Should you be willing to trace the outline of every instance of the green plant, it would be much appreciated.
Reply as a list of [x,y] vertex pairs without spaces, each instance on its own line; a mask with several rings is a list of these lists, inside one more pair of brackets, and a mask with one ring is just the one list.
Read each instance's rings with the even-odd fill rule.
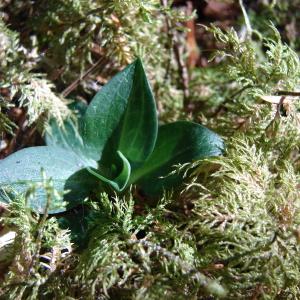
[[[62,200],[58,206],[50,206],[50,213],[60,212],[72,207],[83,201],[95,187],[102,185],[111,187],[120,193],[131,184],[136,183],[149,195],[157,195],[167,188],[172,188],[180,182],[181,176],[177,174],[168,175],[172,170],[173,165],[204,157],[220,155],[223,148],[223,143],[220,137],[203,126],[189,122],[181,121],[161,126],[157,134],[158,129],[155,102],[141,62],[139,58],[111,80],[94,98],[79,121],[78,129],[69,122],[64,130],[59,130],[57,125],[53,125],[52,136],[48,136],[48,146],[35,147],[24,149],[1,161],[0,166],[1,183],[4,188],[8,186],[18,192],[24,192],[27,188],[27,182],[41,182],[41,168],[51,177],[57,190],[65,192],[65,199],[67,206]],[[42,192],[29,204],[33,209],[40,212],[44,211],[46,197]],[[7,201],[7,197],[3,195],[2,200]]]

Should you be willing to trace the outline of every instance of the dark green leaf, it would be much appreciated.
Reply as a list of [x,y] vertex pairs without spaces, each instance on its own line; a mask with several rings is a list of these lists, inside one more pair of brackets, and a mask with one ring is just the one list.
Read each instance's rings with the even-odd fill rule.
[[173,170],[173,166],[180,163],[184,163],[211,156],[216,156],[221,155],[224,147],[222,139],[210,130],[198,124],[184,121],[177,122],[161,126],[159,130],[157,141],[153,153],[142,167],[134,172],[131,177],[130,182],[131,183],[137,182],[148,195],[161,193],[163,189],[167,189],[175,187],[182,180],[182,176],[178,174],[167,176]]
[[141,62],[138,58],[134,63],[131,64],[118,74],[98,92],[87,109],[81,129],[83,140],[86,147],[86,152],[91,154],[91,157],[96,160],[101,160],[103,165],[109,166],[117,158],[116,154],[119,149],[132,165],[142,163],[152,152],[155,142],[157,134],[157,121],[155,104],[152,93]]
[[[79,131],[72,120],[65,121],[65,129],[60,129],[54,121],[52,124],[52,134],[47,136],[47,144],[58,146],[72,151],[86,161],[86,164],[91,164],[96,160],[100,161],[97,169],[89,169],[90,174],[107,183],[117,191],[121,191],[125,188],[130,176],[131,168],[135,168],[143,163],[148,156],[152,153],[156,139],[157,133],[157,120],[155,102],[141,62],[138,58],[137,60],[118,74],[96,94],[86,111],[84,117],[79,119],[80,130]],[[118,162],[121,156],[122,164],[118,166]]]
[[129,159],[131,163],[143,163],[153,151],[157,135],[157,115],[155,102],[144,70],[141,61],[137,60],[135,63],[135,71],[133,80],[133,84],[127,106],[125,115],[123,120],[118,149]]
[[131,168],[130,164],[124,155],[119,151],[117,151],[118,156],[119,154],[119,158],[121,161],[121,169],[116,177],[111,179],[107,178],[100,174],[95,170],[91,168],[87,168],[88,172],[89,172],[97,178],[113,187],[116,191],[120,192],[124,190],[129,180],[129,179],[131,172]]

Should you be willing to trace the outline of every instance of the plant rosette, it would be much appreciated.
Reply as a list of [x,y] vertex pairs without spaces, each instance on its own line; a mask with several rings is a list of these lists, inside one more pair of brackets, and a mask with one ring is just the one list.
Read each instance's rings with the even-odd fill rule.
[[[164,191],[176,187],[182,180],[182,174],[171,174],[174,165],[208,157],[221,155],[224,148],[222,139],[215,133],[203,126],[192,122],[180,121],[158,126],[156,106],[154,98],[141,61],[137,59],[111,79],[94,97],[88,107],[80,109],[82,113],[78,120],[77,126],[70,120],[66,121],[64,128],[60,128],[53,119],[50,133],[46,137],[47,146],[25,148],[11,155],[0,162],[1,201],[8,203],[14,194],[23,193],[28,189],[28,184],[40,184],[44,181],[42,173],[52,180],[54,187],[64,197],[57,197],[56,201],[51,202],[48,212],[52,214],[62,212],[72,208],[83,202],[93,190],[109,187],[117,192],[122,192],[132,184],[136,184],[146,195],[153,196],[158,195]],[[36,212],[43,213],[47,204],[47,198],[46,193],[42,188],[38,188],[34,197],[30,198],[28,204]]]

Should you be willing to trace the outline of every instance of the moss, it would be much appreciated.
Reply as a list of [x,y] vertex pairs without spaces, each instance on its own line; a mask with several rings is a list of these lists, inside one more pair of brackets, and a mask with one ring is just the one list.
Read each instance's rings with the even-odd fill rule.
[[[243,39],[234,29],[223,31],[214,25],[207,29],[214,34],[220,48],[216,55],[220,63],[212,67],[192,70],[190,83],[191,99],[196,108],[188,118],[204,123],[220,133],[226,141],[227,149],[223,157],[177,166],[173,172],[185,172],[186,181],[179,192],[165,195],[156,203],[147,203],[134,188],[121,196],[109,197],[105,194],[92,195],[84,204],[90,213],[85,231],[89,237],[84,249],[76,249],[69,254],[71,235],[59,227],[56,217],[46,218],[35,215],[26,208],[26,197],[34,196],[34,189],[13,202],[3,219],[17,234],[7,275],[1,280],[0,295],[9,299],[152,299],[279,299],[296,299],[300,297],[299,287],[300,277],[299,243],[300,239],[299,150],[300,141],[299,122],[299,96],[290,96],[271,104],[262,97],[296,91],[299,85],[299,60],[294,51],[284,43],[275,27],[266,25],[264,32]],[[156,33],[165,26],[166,17],[173,22],[185,20],[180,14],[153,1],[102,1],[93,5],[88,1],[54,1],[57,5],[39,13],[35,19],[35,33],[38,37],[38,51],[48,44],[50,58],[59,64],[61,58],[66,66],[65,77],[57,86],[61,85],[73,71],[89,64],[90,48],[97,34],[102,35],[101,45],[114,70],[139,53],[145,56],[160,106],[162,122],[187,115],[178,109],[183,107],[183,92],[180,88],[178,70],[171,57],[171,70],[166,70],[170,48],[168,32]],[[29,86],[35,78],[30,67],[25,81],[21,82],[27,96],[21,103],[31,109],[37,108],[28,120],[35,122],[41,114],[48,113],[62,104],[56,97],[35,97],[36,90]],[[43,36],[44,28],[39,26],[41,16],[49,20],[51,35]],[[44,187],[52,198],[55,194],[50,181],[44,181]],[[41,89],[50,94],[50,83],[39,77],[39,83],[49,86]],[[74,28],[68,23],[78,19],[80,26]],[[93,13],[96,4],[102,9],[100,15]],[[39,110],[40,103],[51,105],[47,109]],[[12,59],[16,62],[23,57],[18,52]],[[64,37],[55,34],[66,28]],[[82,29],[83,41],[77,29]],[[146,44],[141,52],[140,43]],[[20,70],[20,64],[16,64],[16,70]],[[153,41],[146,43],[154,35]]]
[[[194,199],[197,194],[199,199],[194,200],[194,222],[191,222],[190,229],[196,236],[200,266],[218,278],[229,290],[230,299],[246,297],[252,298],[255,294],[265,298],[272,299],[277,295],[290,293],[293,289],[296,293],[299,277],[299,260],[297,254],[299,250],[299,238],[297,233],[299,229],[299,177],[292,161],[278,164],[274,148],[267,151],[262,150],[256,142],[250,141],[244,135],[228,141],[227,157],[213,160],[212,163],[218,166],[219,170],[209,177],[203,186],[192,183],[188,189]],[[201,165],[193,172],[201,174]]]

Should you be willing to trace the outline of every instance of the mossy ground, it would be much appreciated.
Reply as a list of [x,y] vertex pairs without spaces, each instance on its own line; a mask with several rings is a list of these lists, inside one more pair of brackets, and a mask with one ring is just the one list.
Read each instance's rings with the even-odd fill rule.
[[[25,1],[0,2],[3,13],[0,37],[1,123],[3,140],[14,147],[4,150],[3,156],[22,147],[43,142],[38,138],[20,138],[23,132],[41,136],[50,117],[63,118],[70,117],[65,98],[88,101],[99,83],[104,83],[115,71],[129,62],[136,54],[144,57],[157,101],[161,123],[177,119],[188,119],[202,123],[219,133],[225,139],[226,151],[225,156],[174,167],[174,172],[184,172],[185,180],[179,189],[151,202],[143,197],[134,187],[123,196],[100,194],[93,195],[84,206],[71,212],[70,224],[79,223],[76,236],[63,228],[60,218],[38,216],[29,211],[25,200],[34,196],[34,186],[29,188],[28,194],[15,199],[2,215],[3,228],[16,232],[15,242],[11,245],[3,263],[0,291],[1,299],[216,299],[300,299],[300,214],[299,147],[300,143],[299,80],[300,68],[298,56],[299,40],[292,30],[299,21],[298,12],[290,13],[300,1],[272,1],[244,3],[247,14],[242,15],[238,1],[232,5],[240,18],[231,29],[219,21],[206,28],[207,39],[214,49],[201,49],[204,59],[208,50],[216,50],[214,60],[206,67],[190,67],[188,87],[181,84],[185,73],[174,52],[180,51],[184,63],[188,57],[185,32],[179,34],[174,28],[184,29],[188,17],[176,8],[171,8],[163,1],[76,1],[47,1],[48,10],[42,9],[44,1],[37,4]],[[95,72],[78,82],[75,89],[70,89],[70,83],[100,59],[106,63],[101,65],[101,76]],[[27,128],[15,129],[13,123],[24,124],[10,113],[17,108],[28,121]],[[51,181],[45,180],[44,187],[51,197],[53,191]],[[73,244],[81,239],[80,247]],[[21,143],[12,142],[16,136]]]

